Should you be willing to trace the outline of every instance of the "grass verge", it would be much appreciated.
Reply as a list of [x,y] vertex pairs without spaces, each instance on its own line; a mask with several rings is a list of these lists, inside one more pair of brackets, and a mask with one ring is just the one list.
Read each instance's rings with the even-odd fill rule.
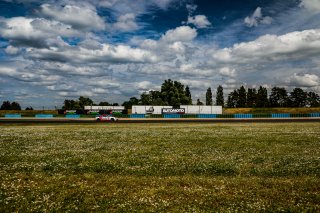
[[1,126],[0,157],[0,211],[8,212],[17,211],[107,211],[188,212],[228,211],[320,211],[320,195],[320,127],[319,123],[287,123],[275,124],[256,123],[252,124],[130,124],[35,126]]

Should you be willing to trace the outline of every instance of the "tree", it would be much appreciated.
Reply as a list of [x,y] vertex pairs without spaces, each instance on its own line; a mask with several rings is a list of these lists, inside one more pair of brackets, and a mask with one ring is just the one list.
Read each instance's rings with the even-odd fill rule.
[[100,101],[99,106],[110,106],[110,103],[106,101],[102,102],[101,103]]
[[149,93],[145,92],[141,94],[139,104],[144,105],[152,105],[152,101],[151,96]]
[[11,103],[8,101],[3,101],[2,105],[0,109],[3,110],[11,110]]
[[273,87],[271,91],[271,93],[269,97],[269,102],[271,107],[283,107],[287,106],[288,100],[288,96],[287,92],[285,88]]
[[90,106],[94,105],[94,103],[90,98],[81,96],[79,98],[79,102],[78,102],[81,109],[84,109],[84,106]]
[[191,105],[192,103],[192,98],[190,90],[188,84],[185,89],[185,91],[186,101],[182,104]]
[[235,90],[229,94],[228,97],[227,103],[227,107],[231,108],[235,108],[239,106],[237,106],[238,102],[239,94],[238,95],[238,90]]
[[138,105],[139,104],[139,100],[135,97],[132,97],[128,100],[130,101],[126,101],[121,105],[123,106],[127,109],[132,109],[132,105]]
[[178,107],[180,105],[190,103],[191,100],[189,95],[184,88],[184,85],[177,81],[173,81],[170,79],[166,80],[165,80],[161,87],[161,97],[164,105],[170,105],[174,107]]
[[210,86],[207,90],[206,95],[206,105],[212,105],[213,104],[212,97],[212,92]]
[[197,99],[197,105],[204,105],[203,102],[200,101],[200,99]]
[[67,110],[76,110],[80,109],[80,107],[78,101],[70,100],[66,99],[65,101],[64,99],[64,104],[62,108],[62,109]]
[[31,107],[26,107],[25,111],[26,110],[32,110],[34,109],[30,106]]
[[4,101],[0,109],[3,110],[21,110],[21,107],[19,103],[18,102],[14,102],[10,103],[10,101]]
[[220,84],[217,89],[216,96],[216,104],[217,106],[221,106],[224,107],[224,101],[223,88]]
[[299,88],[295,88],[290,94],[290,106],[293,107],[305,107],[307,103],[307,96],[308,98],[307,92],[303,91],[303,89]]
[[238,98],[237,107],[246,107],[247,101],[247,97],[246,88],[245,90],[244,86],[241,86],[239,90],[238,91]]
[[309,92],[307,96],[307,105],[311,107],[319,107],[320,105],[320,96],[314,92]]
[[257,93],[256,106],[256,107],[265,108],[263,107],[268,107],[268,94],[267,89],[261,86],[260,86]]
[[12,102],[11,105],[11,110],[21,110],[21,107],[19,103],[17,102]]
[[255,88],[248,88],[247,97],[247,107],[251,107],[251,108],[256,106],[256,100],[257,92]]

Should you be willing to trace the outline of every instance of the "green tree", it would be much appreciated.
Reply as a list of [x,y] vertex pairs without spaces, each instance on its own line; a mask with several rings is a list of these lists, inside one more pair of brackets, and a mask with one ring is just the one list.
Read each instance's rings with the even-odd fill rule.
[[257,92],[255,88],[248,88],[247,97],[247,107],[251,107],[251,108],[256,106],[256,100]]
[[21,107],[19,103],[17,102],[12,102],[11,105],[11,109],[14,110],[21,110]]
[[179,107],[179,105],[185,104],[190,102],[191,101],[187,93],[186,95],[186,90],[184,89],[184,85],[177,81],[173,81],[170,79],[166,80],[165,80],[161,87],[161,97],[165,105],[170,105],[175,107]]
[[307,105],[311,107],[320,107],[320,96],[314,92],[309,92],[307,96]]
[[11,105],[10,101],[3,101],[3,102],[0,109],[3,110],[11,110]]
[[207,90],[206,95],[206,105],[212,105],[213,103],[212,96],[212,92],[210,86]]
[[192,98],[189,86],[187,85],[185,89],[185,92],[186,100],[181,104],[190,105],[192,104]]
[[123,106],[127,109],[132,109],[132,105],[138,105],[139,103],[139,99],[135,98],[137,97],[132,97],[128,100],[130,101],[126,101],[121,105]]
[[235,90],[228,95],[227,103],[227,107],[232,108],[236,108],[237,106],[239,97],[238,90]]
[[62,108],[62,109],[67,110],[76,110],[80,109],[79,103],[78,101],[70,100],[66,99],[64,102],[64,104]]
[[307,96],[308,98],[307,92],[303,91],[303,89],[299,88],[294,88],[292,92],[290,94],[290,106],[293,107],[305,107],[307,103]]
[[110,103],[106,101],[102,102],[101,103],[100,101],[99,106],[110,106]]
[[241,86],[239,90],[238,91],[238,98],[237,107],[246,107],[247,101],[247,97],[246,88],[245,90],[244,86]]
[[90,106],[94,105],[94,103],[90,98],[81,96],[79,98],[79,102],[78,102],[80,109],[84,109],[84,106]]
[[257,107],[263,108],[268,107],[269,103],[268,102],[268,95],[267,88],[260,86],[257,93],[256,106]]
[[271,91],[271,93],[269,97],[269,102],[271,107],[283,107],[287,106],[288,100],[288,95],[286,89],[284,88],[277,87],[273,87]]
[[217,89],[216,96],[216,104],[217,106],[221,106],[224,107],[224,99],[223,88],[220,84]]
[[197,105],[204,105],[203,102],[200,101],[200,99],[197,99]]

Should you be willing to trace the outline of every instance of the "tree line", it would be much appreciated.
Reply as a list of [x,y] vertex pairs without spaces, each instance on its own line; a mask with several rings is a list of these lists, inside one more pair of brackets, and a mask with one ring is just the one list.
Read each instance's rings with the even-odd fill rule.
[[228,95],[226,106],[229,108],[258,107],[256,108],[277,107],[320,107],[320,99],[319,95],[312,91],[308,92],[300,88],[294,88],[291,92],[287,92],[286,88],[280,87],[273,87],[269,96],[268,93],[267,88],[260,86],[258,89],[254,88],[250,88],[246,89],[242,86],[238,89],[236,89]]
[[[311,91],[307,92],[300,88],[294,88],[290,93],[284,87],[273,87],[269,95],[267,88],[260,86],[258,89],[254,88],[246,88],[242,86],[238,89],[236,89],[227,95],[227,99],[225,102],[223,88],[220,84],[216,89],[215,102],[213,100],[213,93],[210,87],[207,89],[205,97],[205,105],[216,105],[231,108],[243,108],[247,107],[252,108],[281,107],[320,107],[320,98],[318,94]],[[152,90],[142,93],[139,99],[135,97],[131,97],[128,101],[123,102],[122,105],[127,109],[132,108],[132,105],[153,105],[178,107],[181,105],[192,105],[193,101],[190,89],[188,85],[186,86],[179,82],[168,79],[163,82],[160,90]],[[83,110],[85,106],[99,105],[100,106],[119,106],[119,103],[109,103],[105,101],[95,104],[94,101],[87,97],[80,96],[78,100],[68,99],[64,100],[62,110]],[[1,107],[1,110],[21,110],[19,103],[15,102],[4,101]],[[204,103],[198,98],[195,104],[200,105],[204,105]],[[28,110],[32,110],[32,106],[25,109]]]

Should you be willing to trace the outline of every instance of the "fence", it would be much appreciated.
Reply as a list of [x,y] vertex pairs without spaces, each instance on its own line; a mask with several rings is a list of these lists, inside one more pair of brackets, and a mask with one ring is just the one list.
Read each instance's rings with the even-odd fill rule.
[[74,114],[66,114],[67,115],[64,117],[74,119],[80,118],[80,115]]
[[5,114],[5,118],[21,118],[21,114]]
[[36,114],[35,117],[38,118],[53,118],[53,115],[51,114]]

